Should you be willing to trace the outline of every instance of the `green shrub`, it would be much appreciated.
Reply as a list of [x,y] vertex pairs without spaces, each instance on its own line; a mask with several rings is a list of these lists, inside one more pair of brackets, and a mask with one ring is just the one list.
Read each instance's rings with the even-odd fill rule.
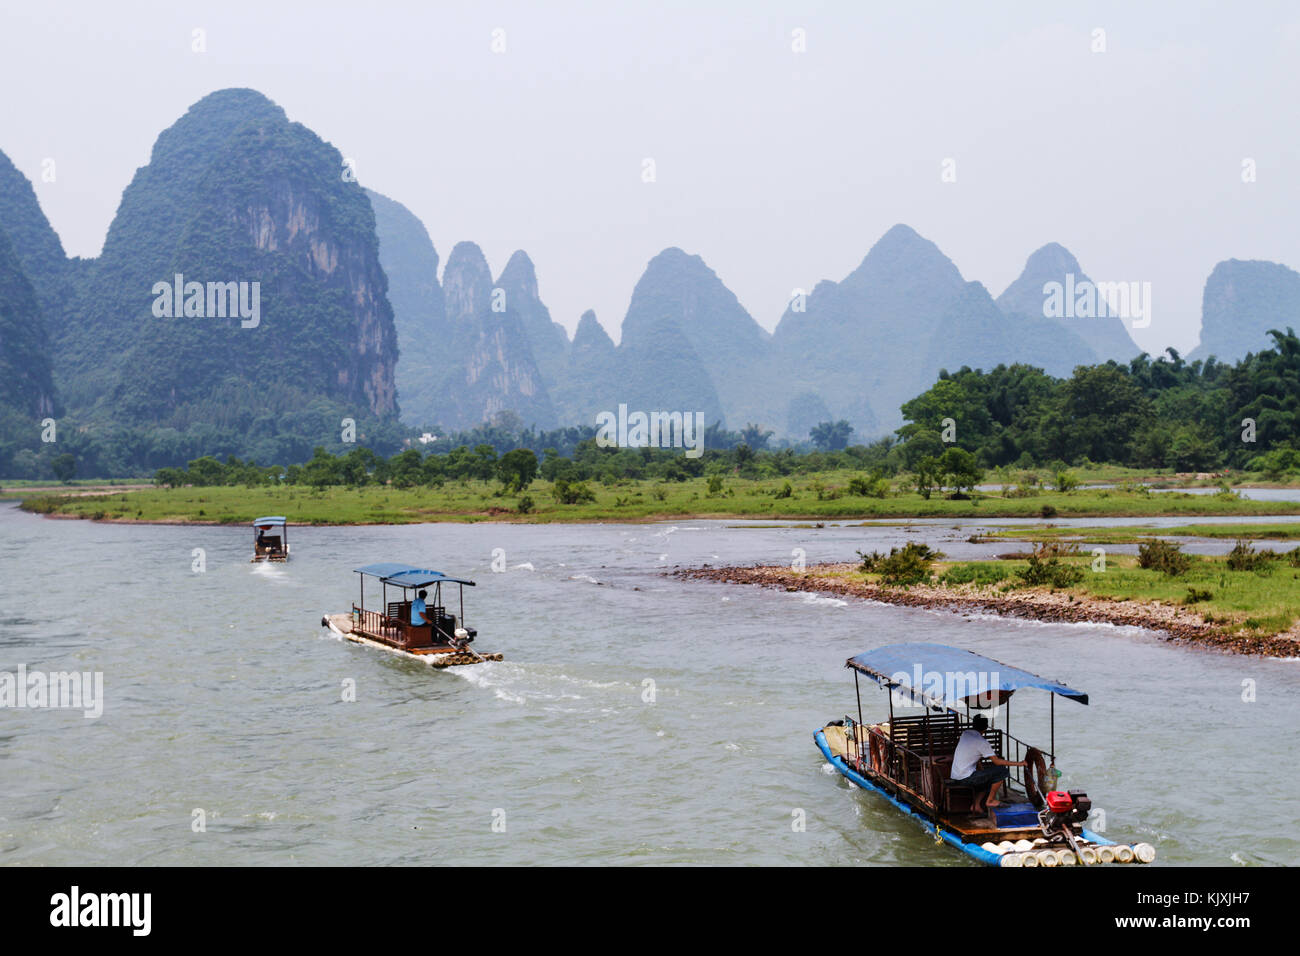
[[517,501],[517,511],[521,514],[529,514],[535,509],[535,503],[531,496],[525,495]]
[[1279,557],[1276,553],[1267,549],[1256,551],[1246,539],[1237,539],[1233,549],[1228,555],[1226,563],[1229,570],[1238,571],[1267,571],[1271,566],[1271,562]]
[[1189,587],[1183,602],[1186,605],[1192,605],[1200,602],[1213,600],[1213,592],[1206,590],[1200,590],[1193,587]]
[[1053,588],[1064,588],[1072,586],[1083,580],[1085,573],[1083,568],[1066,562],[1064,558],[1078,554],[1078,544],[1068,544],[1058,541],[1046,541],[1039,544],[1029,556],[1026,568],[1018,570],[1017,574],[1027,586],[1049,586]]
[[910,542],[901,548],[893,547],[887,556],[879,552],[866,553],[858,552],[861,559],[860,571],[879,574],[883,583],[893,585],[907,585],[929,581],[931,577],[931,563],[942,558],[943,554],[922,543]]
[[1079,485],[1079,480],[1074,474],[1066,470],[1058,470],[1054,476],[1054,482],[1055,490],[1059,492],[1069,492],[1075,490]]
[[554,484],[552,495],[559,504],[576,504],[595,501],[595,495],[585,482],[578,481],[570,482],[560,478]]
[[862,497],[870,497],[882,499],[888,497],[890,489],[890,483],[888,479],[880,475],[872,475],[870,476],[856,476],[850,479],[847,490],[849,494]]
[[1177,576],[1186,572],[1192,563],[1190,557],[1181,551],[1181,545],[1172,543],[1162,539],[1156,539],[1149,542],[1140,544],[1138,551],[1138,566],[1145,569],[1160,571],[1172,576]]

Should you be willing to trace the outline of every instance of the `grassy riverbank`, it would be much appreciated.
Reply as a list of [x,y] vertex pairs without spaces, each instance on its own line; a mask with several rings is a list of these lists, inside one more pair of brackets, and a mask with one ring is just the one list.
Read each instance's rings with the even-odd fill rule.
[[[1063,560],[1084,570],[1082,581],[1072,587],[1057,589],[1081,599],[1095,598],[1179,608],[1200,619],[1202,624],[1219,625],[1231,632],[1242,628],[1264,638],[1292,629],[1300,619],[1300,569],[1291,567],[1284,561],[1275,561],[1259,571],[1230,570],[1225,557],[1188,555],[1189,567],[1177,576],[1139,566],[1136,556],[1107,555],[1104,571],[1094,571],[1092,555]],[[936,575],[941,583],[975,582],[1003,593],[1023,588],[1019,573],[1028,562],[1015,560],[964,562],[936,566]]]
[[23,500],[38,496],[65,496],[91,494],[107,494],[115,491],[151,489],[155,486],[151,477],[107,479],[92,479],[76,480],[66,483],[30,480],[7,480],[0,484],[0,500]]
[[1092,570],[1091,556],[1064,559],[1083,570],[1083,579],[1069,587],[1026,586],[1019,573],[1028,567],[1027,561],[936,562],[931,579],[906,586],[886,584],[879,575],[864,573],[854,564],[818,565],[799,570],[784,567],[706,568],[678,572],[683,576],[864,598],[893,604],[973,610],[1047,621],[1102,622],[1160,630],[1173,639],[1237,653],[1300,657],[1300,570],[1275,560],[1259,571],[1230,571],[1225,558],[1190,556],[1190,567],[1177,576],[1138,567],[1134,557],[1109,556],[1104,572]]
[[591,499],[560,504],[550,482],[535,481],[524,494],[503,494],[500,482],[462,481],[407,489],[379,486],[311,488],[303,485],[151,488],[108,494],[36,494],[26,498],[22,507],[35,513],[102,520],[175,523],[241,523],[266,514],[284,514],[298,524],[393,524],[439,521],[609,521],[699,517],[819,519],[1061,517],[1130,517],[1300,514],[1300,502],[1260,502],[1224,495],[1165,493],[1154,495],[1138,490],[1084,488],[1068,492],[973,493],[969,498],[947,498],[935,492],[928,500],[915,492],[893,492],[883,499],[848,493],[849,473],[828,473],[790,479],[753,480],[731,477],[717,483],[703,477],[679,482],[628,481],[618,484],[586,483]]
[[1300,522],[1274,522],[1268,523],[1196,524],[1156,528],[1145,526],[1124,526],[1089,528],[1080,527],[1042,526],[1006,528],[985,535],[986,540],[1009,540],[1030,542],[1063,541],[1085,544],[1134,544],[1149,540],[1154,537],[1196,537],[1234,540],[1240,538],[1251,540],[1283,540],[1300,539]]

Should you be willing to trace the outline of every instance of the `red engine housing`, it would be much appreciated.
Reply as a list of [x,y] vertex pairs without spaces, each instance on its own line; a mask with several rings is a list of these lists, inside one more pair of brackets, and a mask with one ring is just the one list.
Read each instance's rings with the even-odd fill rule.
[[1046,794],[1045,798],[1047,807],[1052,813],[1065,813],[1071,810],[1073,806],[1073,799],[1068,792],[1060,791],[1051,791]]

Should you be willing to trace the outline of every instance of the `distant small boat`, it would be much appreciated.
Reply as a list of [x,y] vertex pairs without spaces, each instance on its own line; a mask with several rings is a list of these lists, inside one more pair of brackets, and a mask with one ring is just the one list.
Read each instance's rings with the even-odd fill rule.
[[251,562],[286,562],[289,558],[290,550],[287,540],[287,522],[284,516],[269,516],[256,519],[253,523],[255,534],[255,549]]
[[[1084,790],[1052,790],[1058,776],[1054,748],[1054,699],[1059,696],[1087,704],[1088,694],[965,650],[932,643],[890,644],[848,659],[845,666],[854,671],[859,716],[833,720],[814,733],[814,741],[833,768],[856,785],[881,796],[904,814],[917,818],[927,831],[984,864],[1012,867],[1046,867],[1153,861],[1156,850],[1147,843],[1117,844],[1086,828],[1092,804]],[[959,738],[972,727],[970,710],[1004,707],[1006,727],[977,730],[1000,759],[1028,763],[1027,767],[1010,767],[992,817],[974,813],[976,789],[948,777]],[[1052,693],[1051,749],[1039,751],[1008,733],[1011,694],[1023,688],[1040,688]],[[866,676],[890,693],[889,719],[875,723],[863,722],[858,674]],[[895,694],[907,704],[920,705],[922,714],[894,715]]]
[[[348,614],[328,614],[322,617],[321,624],[347,640],[373,646],[419,660],[439,668],[503,660],[501,653],[479,654],[470,647],[478,632],[464,625],[464,586],[476,586],[474,581],[450,576],[441,572],[398,563],[378,563],[354,569],[360,577],[360,600]],[[378,579],[382,590],[382,611],[365,607],[365,581],[367,577]],[[430,589],[433,593],[425,603],[424,624],[412,624],[412,597]],[[443,584],[457,587],[459,616],[449,613],[443,602]],[[400,600],[389,602],[388,587],[399,589]]]

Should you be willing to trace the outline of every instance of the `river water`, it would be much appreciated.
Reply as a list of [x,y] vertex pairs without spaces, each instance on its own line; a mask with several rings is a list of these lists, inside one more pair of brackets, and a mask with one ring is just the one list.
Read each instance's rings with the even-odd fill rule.
[[[962,646],[1086,689],[1092,704],[1058,701],[1056,734],[1064,785],[1088,789],[1112,839],[1150,841],[1164,864],[1289,864],[1297,861],[1295,726],[1300,722],[1300,662],[1231,657],[1170,645],[1147,631],[1103,625],[1045,624],[666,578],[663,570],[679,565],[851,560],[855,552],[922,538],[959,557],[1000,549],[966,542],[978,525],[948,520],[910,528],[687,521],[646,525],[433,525],[355,528],[290,528],[293,561],[274,567],[249,565],[250,535],[243,528],[117,525],[38,518],[0,505],[0,670],[103,672],[104,714],[95,720],[71,710],[0,709],[0,861],[12,864],[967,864],[878,798],[852,788],[828,767],[810,738],[817,727],[855,708],[848,656],[889,642],[934,641]],[[334,638],[318,625],[323,612],[347,611],[356,593],[355,566],[382,560],[405,561],[468,575],[467,614],[482,650],[501,650],[508,660],[444,672]],[[1024,740],[1047,742],[1048,697],[1030,690],[1017,696],[1012,731]],[[888,706],[881,692],[863,688],[868,717]],[[194,571],[194,549],[204,549],[205,571]]]

